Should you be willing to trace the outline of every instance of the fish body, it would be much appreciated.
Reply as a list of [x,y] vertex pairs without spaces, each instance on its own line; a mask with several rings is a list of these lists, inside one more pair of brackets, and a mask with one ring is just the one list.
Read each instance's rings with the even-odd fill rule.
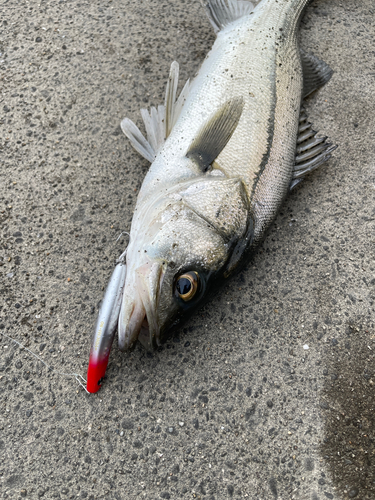
[[196,182],[197,178],[206,179],[210,176],[200,171],[192,161],[185,161],[185,155],[194,139],[215,110],[219,109],[229,99],[239,97],[244,101],[243,111],[235,132],[216,160],[220,170],[226,178],[239,178],[243,182],[255,221],[254,243],[261,239],[264,229],[274,217],[280,203],[288,192],[293,170],[303,82],[301,60],[296,35],[298,22],[307,0],[281,1],[267,0],[260,3],[251,14],[242,17],[220,30],[214,45],[204,61],[193,83],[180,116],[164,146],[157,156],[144,180],[138,199],[136,212],[132,223],[134,232],[139,219],[137,213],[143,211],[144,200],[157,196],[164,188],[173,189],[183,182]]
[[[252,251],[261,240],[290,189],[308,172],[327,159],[333,149],[323,138],[317,138],[301,112],[302,97],[326,82],[332,73],[328,66],[312,56],[301,56],[297,39],[299,21],[309,0],[263,0],[254,8],[250,3],[237,0],[210,0],[206,6],[211,21],[217,33],[217,39],[192,83],[188,83],[176,101],[178,67],[172,65],[165,105],[152,109],[150,114],[142,110],[148,138],[144,138],[132,122],[126,118],[121,126],[136,149],[152,162],[139,193],[131,227],[130,239],[126,254],[126,276],[118,322],[119,346],[122,350],[130,349],[138,339],[149,349],[159,345],[176,326],[209,296],[210,292],[246,263]],[[296,157],[296,143],[300,143],[300,155]]]

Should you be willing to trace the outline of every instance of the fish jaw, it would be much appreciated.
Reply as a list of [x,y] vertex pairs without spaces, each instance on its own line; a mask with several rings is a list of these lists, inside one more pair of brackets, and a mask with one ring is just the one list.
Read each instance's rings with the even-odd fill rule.
[[142,302],[136,290],[132,295],[128,295],[127,290],[125,290],[122,306],[120,312],[118,323],[118,345],[120,350],[125,351],[130,350],[134,345],[140,332],[142,324],[145,319],[146,313]]
[[148,261],[133,270],[133,280],[130,275],[128,284],[125,288],[118,324],[118,341],[120,350],[125,351],[130,350],[138,339],[147,347],[151,349],[159,345],[160,331],[160,327],[158,323],[157,310],[160,289],[162,282],[164,273],[162,264],[152,261]]
[[160,327],[158,323],[157,312],[160,291],[162,284],[164,274],[162,265],[156,262],[148,262],[137,269],[137,282],[139,294],[146,312],[147,324],[149,332],[149,340],[150,346],[155,347],[160,345]]

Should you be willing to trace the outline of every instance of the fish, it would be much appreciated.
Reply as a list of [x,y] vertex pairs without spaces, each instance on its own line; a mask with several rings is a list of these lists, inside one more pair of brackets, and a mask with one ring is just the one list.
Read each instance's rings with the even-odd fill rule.
[[312,171],[329,159],[335,147],[314,131],[303,107],[303,99],[328,82],[334,71],[314,55],[303,52],[298,45],[298,27],[309,0],[262,0],[255,6],[246,0],[207,0],[203,5],[218,38],[192,81],[188,80],[178,96],[179,68],[177,61],[172,63],[168,80],[164,105],[141,110],[147,138],[129,118],[122,120],[121,127],[133,146],[151,165],[139,192],[132,222],[128,246],[116,265],[101,307],[92,342],[87,378],[87,390],[92,393],[99,390],[107,366],[109,353],[117,328],[119,349],[129,352],[138,340],[149,350],[155,349],[224,283],[247,263],[269,228],[286,196]]

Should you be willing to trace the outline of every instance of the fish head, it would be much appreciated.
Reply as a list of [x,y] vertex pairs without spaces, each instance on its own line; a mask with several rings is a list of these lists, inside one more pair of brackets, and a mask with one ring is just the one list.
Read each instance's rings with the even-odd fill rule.
[[190,183],[188,187],[173,193],[163,199],[157,208],[145,210],[147,217],[138,215],[132,226],[131,239],[126,256],[127,274],[118,328],[120,349],[129,350],[138,339],[148,350],[159,346],[182,321],[191,315],[192,310],[203,304],[210,294],[210,290],[216,290],[219,282],[229,276],[238,263],[244,247],[244,241],[249,240],[245,233],[252,234],[247,200],[241,181],[228,179],[209,183],[204,181]]

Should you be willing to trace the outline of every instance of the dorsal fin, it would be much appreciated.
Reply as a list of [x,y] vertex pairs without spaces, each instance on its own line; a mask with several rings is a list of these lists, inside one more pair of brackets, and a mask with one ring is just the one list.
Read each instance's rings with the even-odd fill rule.
[[301,50],[301,57],[303,73],[303,97],[306,97],[314,91],[321,87],[329,81],[333,73],[333,71],[326,63],[315,56],[307,53]]
[[304,178],[309,173],[317,168],[331,157],[331,153],[338,147],[326,142],[327,137],[316,137],[317,133],[312,129],[311,125],[308,121],[304,110],[302,108],[299,121],[299,131],[297,141],[296,155],[292,181],[290,186],[290,190],[294,189]]
[[249,1],[243,0],[221,0],[209,0],[204,2],[201,0],[206,10],[209,19],[216,33],[232,22],[252,12],[254,8],[253,4]]
[[242,97],[228,100],[225,104],[220,107],[202,128],[188,150],[186,156],[194,160],[203,172],[207,171],[209,167],[219,155],[226,145],[233,134],[237,126],[242,113],[244,104]]

